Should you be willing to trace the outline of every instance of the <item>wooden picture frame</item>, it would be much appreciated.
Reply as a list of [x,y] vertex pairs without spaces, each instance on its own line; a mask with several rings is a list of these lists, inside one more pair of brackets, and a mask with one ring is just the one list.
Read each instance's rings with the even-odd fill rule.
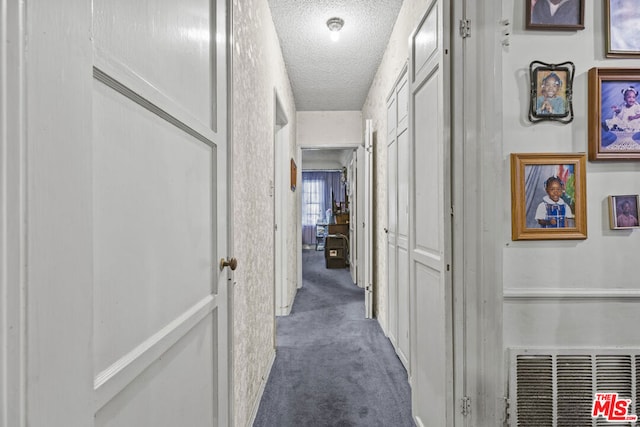
[[640,57],[640,34],[638,31],[638,22],[640,22],[640,8],[638,4],[633,2],[627,2],[620,0],[605,0],[605,6],[606,40],[605,53],[606,57],[636,58]]
[[510,156],[511,166],[512,240],[587,239],[586,198],[586,155],[582,153],[557,154],[553,153],[515,153]]
[[293,158],[291,158],[290,163],[290,175],[291,191],[295,192],[297,184],[297,166]]
[[[593,67],[588,72],[588,122],[589,160],[621,160],[640,159],[640,104],[637,100],[640,89],[640,68],[601,68]],[[626,103],[636,99],[630,106]]]
[[573,120],[572,89],[575,67],[573,63],[568,61],[558,64],[551,64],[538,61],[532,61],[529,66],[530,74],[530,97],[529,120],[533,123],[549,120],[565,123],[569,123]]
[[549,30],[572,31],[584,29],[584,20],[585,0],[568,0],[560,6],[552,16],[551,12],[550,3],[546,0],[526,0],[525,8],[526,12],[525,28],[529,30]]
[[638,218],[640,211],[640,196],[636,194],[637,195],[612,195],[608,196],[609,214],[610,229],[627,229],[640,228],[639,225]]

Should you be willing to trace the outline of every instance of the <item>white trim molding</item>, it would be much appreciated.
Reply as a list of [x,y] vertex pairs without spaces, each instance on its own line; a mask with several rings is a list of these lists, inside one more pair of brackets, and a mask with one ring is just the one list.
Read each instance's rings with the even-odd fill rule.
[[581,288],[564,289],[556,288],[506,288],[503,293],[505,302],[512,301],[535,300],[613,300],[637,303],[640,298],[640,289],[626,289],[616,288],[612,289],[602,288],[591,288],[593,289]]
[[206,318],[213,310],[218,305],[216,301],[217,296],[209,295],[200,301],[130,352],[122,357],[97,375],[94,379],[95,401],[95,413],[104,406],[161,356],[165,353],[182,337],[196,325]]
[[246,427],[250,427],[254,424],[259,408],[266,386],[269,377],[275,361],[276,357],[275,348],[272,352],[265,374],[261,378],[260,386],[255,400],[253,406],[249,420]]
[[24,2],[0,0],[0,100],[0,427],[22,427],[26,425],[26,414],[25,315],[25,291],[26,227],[24,219],[26,214],[25,201],[26,182],[25,177],[25,147],[26,143],[25,120],[25,107],[26,103],[25,84],[24,35],[26,31]]

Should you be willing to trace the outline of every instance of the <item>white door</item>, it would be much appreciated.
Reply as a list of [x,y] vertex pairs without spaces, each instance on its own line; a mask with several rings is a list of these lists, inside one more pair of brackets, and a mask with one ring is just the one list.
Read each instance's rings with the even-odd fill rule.
[[363,254],[362,258],[365,293],[365,318],[373,318],[373,261],[372,254],[373,237],[372,226],[373,214],[372,210],[373,184],[372,158],[373,148],[373,139],[372,120],[368,118],[365,122],[365,137],[363,154],[364,162],[364,175],[363,179],[364,183],[363,187],[364,191],[363,198],[364,202],[362,211],[363,224]]
[[408,118],[408,84],[405,66],[387,102],[387,170],[388,226],[387,230],[388,282],[388,335],[406,369],[410,372],[410,312],[409,277],[409,253],[408,249],[409,237],[409,145]]
[[448,38],[443,29],[444,23],[449,21],[448,3],[442,0],[432,0],[418,27],[410,38],[410,58],[409,69],[411,165],[410,198],[410,287],[412,306],[411,332],[412,402],[414,417],[420,426],[453,426],[453,380],[451,263],[450,162],[448,98],[449,77]]
[[387,104],[387,136],[388,140],[387,151],[387,198],[388,204],[387,208],[388,222],[386,230],[387,236],[388,281],[387,334],[395,349],[397,349],[398,319],[398,281],[397,258],[397,224],[398,214],[397,209],[398,203],[398,165],[397,161],[398,155],[398,146],[396,136],[397,108],[396,96],[393,96]]
[[219,264],[227,255],[227,88],[226,73],[227,31],[226,1],[190,0],[177,3],[167,0],[80,0],[60,2],[28,2],[25,18],[25,93],[25,211],[25,264],[23,381],[20,385],[23,414],[16,426],[229,426],[228,291],[230,272]]
[[397,123],[396,127],[397,149],[397,277],[397,299],[398,303],[397,336],[397,353],[409,372],[410,370],[409,364],[410,350],[410,314],[409,275],[409,183],[410,174],[409,158],[408,101],[408,82],[405,74],[401,78],[396,88],[397,106]]
[[357,258],[358,252],[358,235],[357,220],[358,216],[357,207],[357,184],[358,186],[357,178],[358,174],[357,169],[357,157],[356,150],[354,150],[350,160],[348,169],[349,173],[348,183],[349,211],[349,241],[350,247],[349,251],[351,279],[353,283],[358,284],[358,262]]

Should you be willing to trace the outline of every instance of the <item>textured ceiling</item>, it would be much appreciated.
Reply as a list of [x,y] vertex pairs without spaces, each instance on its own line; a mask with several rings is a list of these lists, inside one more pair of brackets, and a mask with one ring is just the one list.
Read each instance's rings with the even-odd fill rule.
[[[403,0],[268,0],[294,94],[297,111],[324,111],[361,110],[370,86],[381,60]],[[326,22],[331,17],[341,17],[345,22],[337,42],[331,41]]]

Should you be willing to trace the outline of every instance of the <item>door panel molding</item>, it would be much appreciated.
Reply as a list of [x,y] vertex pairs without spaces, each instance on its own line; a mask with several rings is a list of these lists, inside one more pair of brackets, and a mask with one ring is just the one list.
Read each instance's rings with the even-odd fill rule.
[[143,372],[164,354],[181,338],[188,333],[191,329],[209,316],[218,307],[217,295],[208,295],[182,314],[103,371],[97,374],[94,380],[95,402],[94,411],[98,411],[110,401],[114,396],[125,388]]
[[216,31],[217,21],[216,0],[183,0],[179,2],[159,2],[155,0],[139,0],[132,2],[125,0],[94,0],[92,4],[93,12],[92,39],[95,51],[127,66],[137,75],[168,96],[172,101],[210,127],[215,127],[216,93],[216,63],[213,58],[216,53],[217,44]]
[[[158,91],[139,77],[122,72],[103,61],[100,66],[94,66],[93,71],[94,78],[145,109],[199,140],[213,147],[216,134],[188,113],[175,104],[165,95]],[[120,68],[124,68],[123,64]]]

